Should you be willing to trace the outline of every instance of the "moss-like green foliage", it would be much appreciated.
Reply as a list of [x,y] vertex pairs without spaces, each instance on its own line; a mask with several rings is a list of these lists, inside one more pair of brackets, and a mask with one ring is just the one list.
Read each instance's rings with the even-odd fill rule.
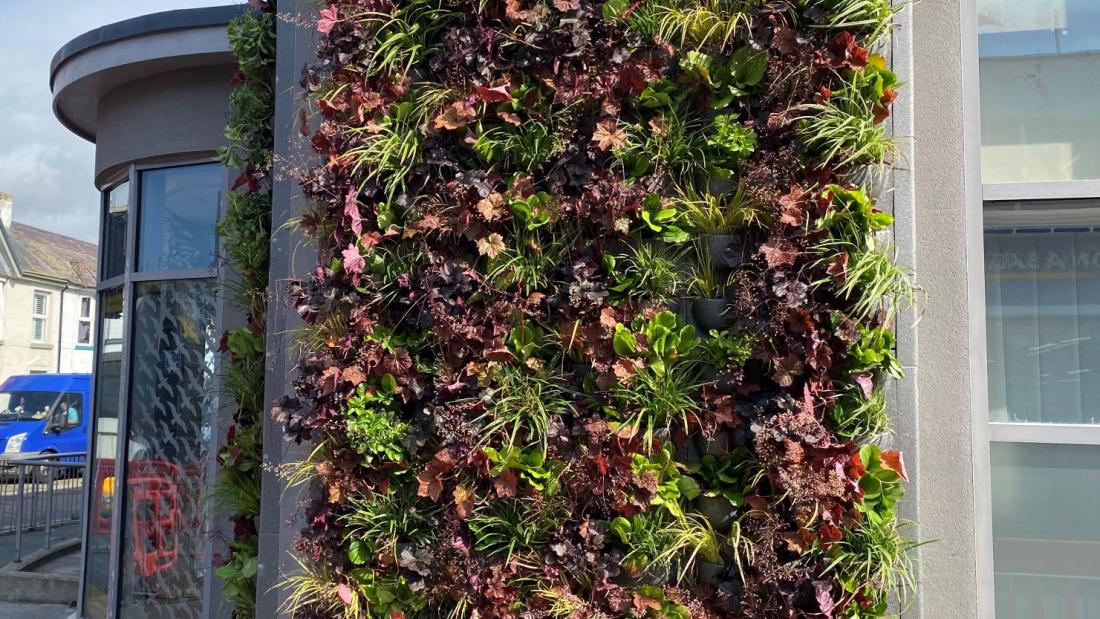
[[896,96],[897,78],[868,47],[890,31],[889,3],[848,0],[328,0],[318,14],[318,62],[305,75],[318,117],[310,142],[319,158],[300,167],[300,184],[313,205],[300,224],[317,246],[319,267],[289,287],[298,313],[309,325],[293,397],[278,404],[289,437],[315,445],[300,471],[314,471],[319,492],[296,550],[304,569],[288,577],[290,611],[305,618],[669,618],[882,617],[912,584],[896,505],[906,482],[900,455],[868,443],[887,430],[882,386],[899,372],[889,320],[914,294],[909,274],[877,238],[893,221],[856,182],[872,166],[888,165],[893,149],[882,125]]
[[226,333],[224,347],[230,355],[221,379],[222,390],[237,404],[233,424],[218,453],[219,469],[212,506],[230,517],[235,527],[225,562],[216,572],[223,583],[222,593],[232,609],[234,619],[252,619],[255,615],[262,452],[262,423],[264,407],[264,364],[271,208],[270,173],[272,164],[275,46],[274,5],[262,0],[228,26],[228,37],[238,61],[238,72],[229,102],[231,116],[225,131],[229,146],[219,152],[219,161],[240,174],[229,197],[227,212],[217,229],[228,265],[237,273],[228,288],[236,305],[247,314],[247,325]]

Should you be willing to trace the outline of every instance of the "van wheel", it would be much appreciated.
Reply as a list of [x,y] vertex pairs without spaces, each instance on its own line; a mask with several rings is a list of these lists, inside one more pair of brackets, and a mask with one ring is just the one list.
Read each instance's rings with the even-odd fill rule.
[[[50,466],[38,466],[31,469],[31,480],[35,483],[49,483],[50,479]],[[60,469],[55,469],[53,476],[53,480],[56,481],[60,476]],[[38,455],[47,456],[56,453],[52,451],[43,451]]]

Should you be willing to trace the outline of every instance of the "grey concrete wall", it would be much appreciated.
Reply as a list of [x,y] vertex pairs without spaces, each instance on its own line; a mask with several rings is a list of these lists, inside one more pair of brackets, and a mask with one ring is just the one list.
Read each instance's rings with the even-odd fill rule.
[[[914,202],[913,147],[913,112],[914,94],[912,86],[913,73],[912,6],[908,5],[901,8],[895,19],[897,24],[889,49],[891,65],[901,81],[907,84],[893,107],[889,128],[898,148],[888,192],[880,192],[879,205],[891,207],[895,218],[893,240],[897,249],[897,262],[912,267],[916,264],[916,228]],[[917,460],[919,440],[917,388],[919,376],[917,364],[920,351],[917,325],[920,305],[900,311],[895,328],[897,339],[897,356],[904,368],[905,378],[892,384],[888,400],[892,413],[891,417],[895,434],[888,446],[901,451],[907,462],[910,480],[905,497],[900,507],[901,517],[909,521],[920,522],[921,473]],[[922,617],[923,606],[920,591],[916,591],[904,608],[907,617]],[[918,552],[913,552],[915,577],[917,581],[921,581],[921,566]],[[912,538],[920,533],[915,529],[907,529],[904,534]]]
[[209,155],[225,143],[224,132],[228,114],[229,83],[234,67],[227,65],[202,67],[165,73],[124,84],[105,94],[99,102],[96,144],[95,182],[99,187],[131,162],[143,163],[152,160]]
[[911,5],[912,67],[911,83],[913,130],[911,171],[912,177],[913,265],[925,294],[914,336],[915,367],[910,369],[916,404],[913,432],[917,452],[909,459],[919,478],[915,504],[910,507],[919,519],[920,539],[928,544],[920,548],[920,605],[914,615],[930,619],[992,617],[992,585],[988,463],[981,184],[978,115],[977,45],[975,8],[972,0],[925,0]]
[[[297,352],[292,331],[302,324],[288,302],[285,292],[288,280],[309,272],[316,263],[315,251],[295,229],[284,225],[305,212],[306,202],[299,191],[297,181],[288,171],[290,166],[308,164],[312,152],[298,131],[298,111],[308,104],[299,83],[302,67],[314,60],[314,29],[280,18],[277,28],[276,108],[275,117],[275,182],[273,190],[271,261],[269,284],[272,295],[268,311],[267,370],[266,398],[269,403],[288,392],[296,371]],[[298,567],[288,551],[303,526],[300,508],[310,488],[287,488],[284,478],[275,472],[279,466],[305,459],[308,446],[295,444],[284,439],[281,423],[266,415],[264,431],[264,471],[260,531],[257,618],[289,617],[290,613],[280,613],[286,599],[286,592],[279,583]],[[278,0],[279,15],[307,13],[316,10],[312,0]]]

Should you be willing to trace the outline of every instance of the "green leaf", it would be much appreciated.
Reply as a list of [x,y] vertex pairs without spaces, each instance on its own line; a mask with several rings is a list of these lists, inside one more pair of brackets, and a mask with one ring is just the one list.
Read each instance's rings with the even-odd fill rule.
[[696,328],[692,325],[685,325],[680,330],[678,334],[678,341],[677,350],[681,356],[685,356],[691,352],[698,344],[700,340],[696,334]]
[[681,244],[692,240],[692,235],[679,227],[674,225],[667,225],[663,231],[660,237],[662,241],[672,244]]
[[257,574],[258,568],[258,561],[256,557],[249,557],[244,562],[241,568],[241,574],[246,578],[251,578]]
[[610,523],[609,527],[610,531],[616,534],[624,544],[628,544],[632,527],[630,521],[624,517],[618,516]]
[[347,550],[347,555],[350,562],[356,565],[364,565],[370,560],[371,556],[370,550],[367,544],[361,540],[352,541]]
[[602,9],[603,18],[608,21],[617,21],[625,12],[630,5],[630,0],[609,0],[603,4]]
[[755,51],[750,45],[737,50],[731,58],[731,63],[734,67],[734,78],[740,86],[753,86],[759,83],[765,75],[768,63],[769,55],[766,50]]
[[688,500],[692,500],[698,497],[701,492],[699,485],[691,476],[683,475],[676,480],[676,484],[682,496]]
[[622,357],[630,357],[636,355],[637,351],[637,342],[635,337],[624,324],[620,323],[616,325],[613,340],[613,348],[616,354]]

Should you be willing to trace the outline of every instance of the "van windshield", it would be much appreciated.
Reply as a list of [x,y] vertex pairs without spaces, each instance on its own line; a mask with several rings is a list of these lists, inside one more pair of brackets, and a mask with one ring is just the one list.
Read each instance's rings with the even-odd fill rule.
[[45,419],[53,409],[61,394],[55,392],[33,391],[9,391],[0,393],[0,422],[24,421]]

